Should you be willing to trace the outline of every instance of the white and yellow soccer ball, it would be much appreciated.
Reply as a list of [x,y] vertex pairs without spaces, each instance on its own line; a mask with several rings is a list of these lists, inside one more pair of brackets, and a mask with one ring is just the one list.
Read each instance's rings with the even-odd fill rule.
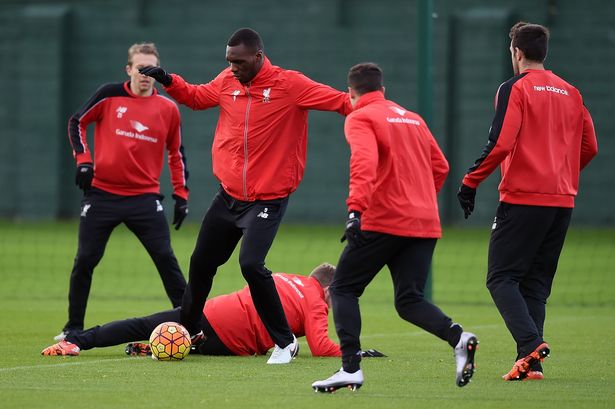
[[191,342],[189,333],[181,324],[174,322],[164,322],[157,326],[152,332],[149,340],[152,354],[152,359],[164,361],[178,361],[183,359],[190,353]]

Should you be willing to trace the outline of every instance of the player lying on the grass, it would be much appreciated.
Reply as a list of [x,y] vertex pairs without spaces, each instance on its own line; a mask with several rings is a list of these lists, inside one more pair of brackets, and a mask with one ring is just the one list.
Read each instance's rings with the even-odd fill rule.
[[[257,314],[248,286],[241,290],[209,299],[204,308],[200,325],[206,339],[198,348],[198,352],[205,355],[263,355],[275,345]],[[273,275],[276,287],[281,299],[285,314],[294,334],[301,336],[305,335],[308,345],[313,356],[341,356],[340,347],[328,337],[329,287],[336,267],[324,262],[316,268],[307,276],[279,273]],[[69,332],[66,339],[44,349],[41,354],[48,356],[63,355],[79,355],[81,350],[110,346],[147,339],[155,327],[163,322],[179,320],[179,307],[144,317],[116,321],[82,331]],[[126,352],[132,355],[146,355],[150,353],[149,344],[134,343],[127,345]],[[375,350],[363,351],[364,356],[384,356]]]

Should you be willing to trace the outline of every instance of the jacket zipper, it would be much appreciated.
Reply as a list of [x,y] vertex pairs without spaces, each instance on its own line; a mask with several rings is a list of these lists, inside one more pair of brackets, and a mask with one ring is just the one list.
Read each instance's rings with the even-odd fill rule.
[[248,158],[248,123],[251,104],[251,95],[249,91],[250,87],[249,83],[246,87],[246,91],[248,98],[246,109],[244,131],[244,156],[243,179],[243,188],[244,198],[247,202],[248,199],[247,186],[247,180]]

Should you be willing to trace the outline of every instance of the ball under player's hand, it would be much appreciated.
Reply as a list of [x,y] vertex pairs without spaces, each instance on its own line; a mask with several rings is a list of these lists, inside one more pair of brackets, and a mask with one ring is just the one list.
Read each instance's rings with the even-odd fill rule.
[[172,82],[172,78],[165,70],[160,67],[150,66],[139,69],[139,73],[146,76],[153,78],[167,88]]

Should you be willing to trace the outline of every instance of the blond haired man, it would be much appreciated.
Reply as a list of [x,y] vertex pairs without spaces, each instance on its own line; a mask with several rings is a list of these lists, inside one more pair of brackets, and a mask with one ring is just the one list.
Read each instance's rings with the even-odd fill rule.
[[[81,206],[78,249],[70,279],[68,321],[55,340],[62,340],[69,332],[83,329],[85,313],[94,269],[102,257],[108,238],[115,227],[123,223],[136,235],[154,261],[173,306],[179,306],[186,283],[170,244],[169,228],[163,210],[159,181],[163,165],[164,151],[167,151],[175,204],[174,225],[178,230],[188,212],[188,189],[186,185],[188,175],[181,139],[179,110],[173,102],[158,93],[151,78],[141,75],[138,70],[144,66],[159,65],[159,55],[154,43],[133,44],[128,50],[128,62],[125,68],[129,81],[102,85],[94,94],[69,120],[68,134],[77,166],[75,183],[84,193]],[[95,151],[93,155],[86,139],[86,127],[95,122],[94,139]]]

